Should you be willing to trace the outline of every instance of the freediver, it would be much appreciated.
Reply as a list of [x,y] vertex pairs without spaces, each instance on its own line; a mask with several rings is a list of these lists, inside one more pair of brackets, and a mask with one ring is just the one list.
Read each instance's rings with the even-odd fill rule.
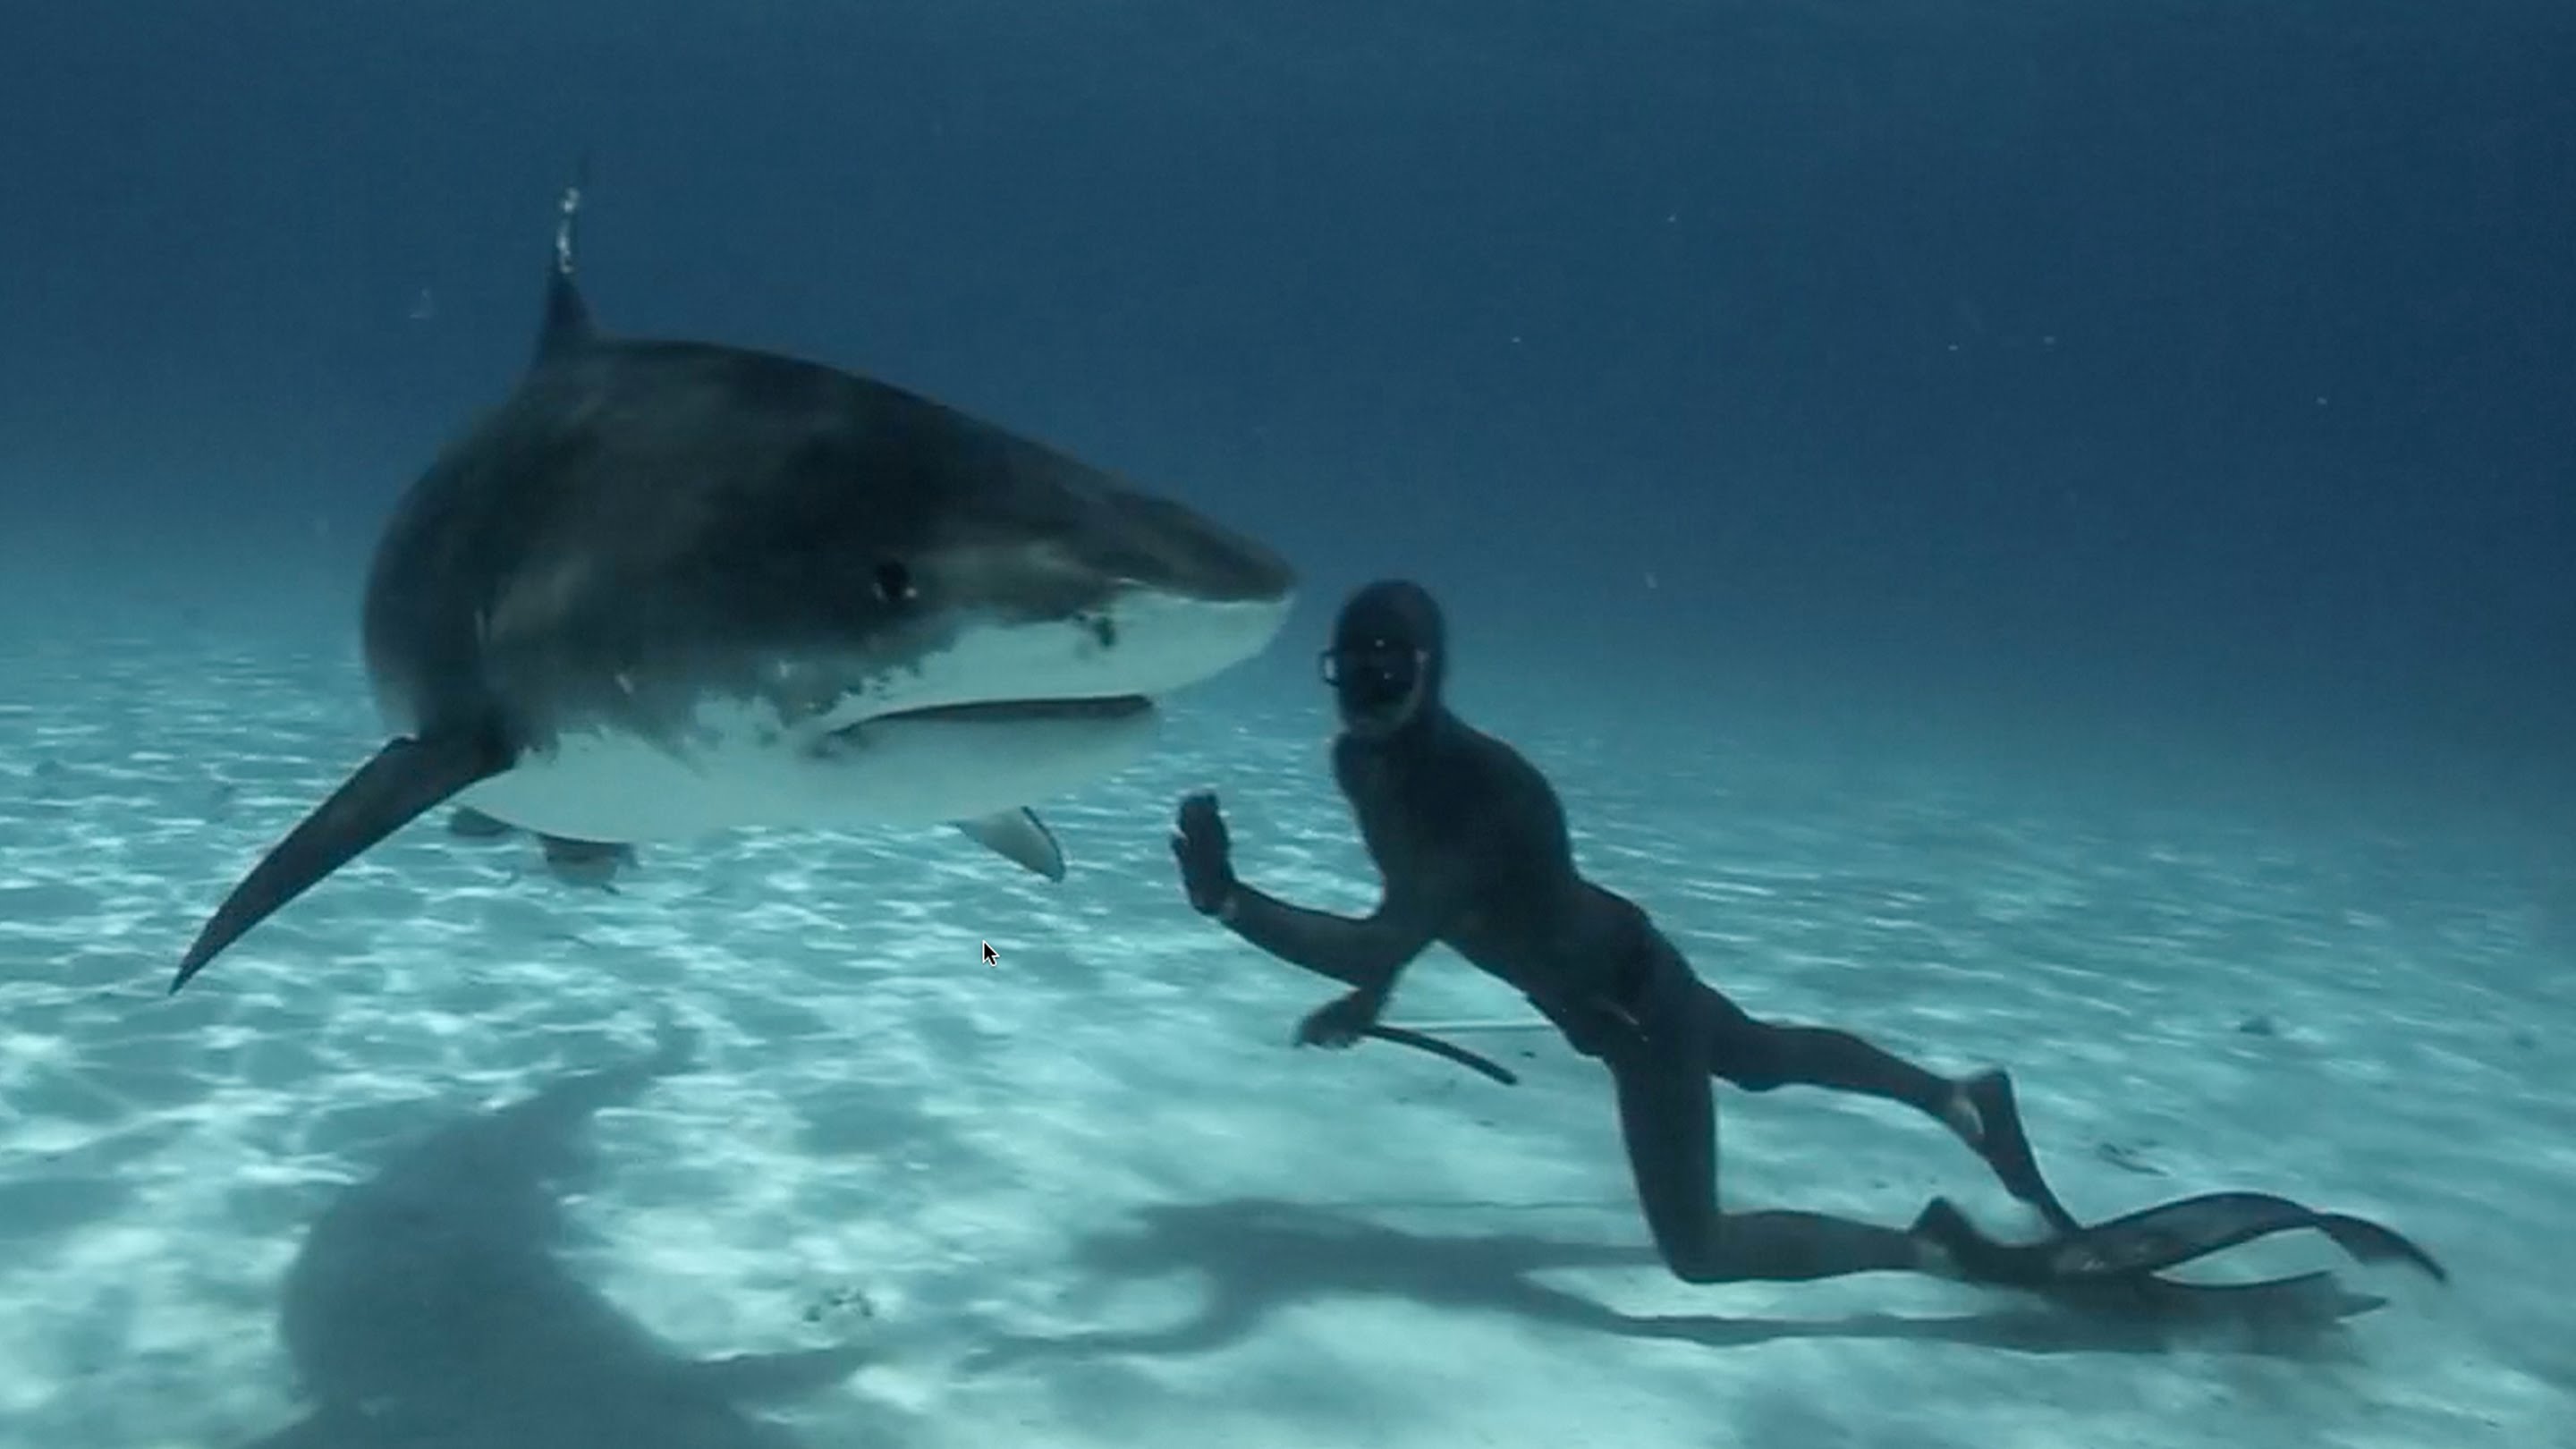
[[[2378,1225],[2256,1193],[2205,1194],[2086,1229],[2063,1208],[2038,1171],[2004,1070],[1949,1079],[1843,1030],[1760,1021],[1701,979],[1640,907],[1578,872],[1559,798],[1545,777],[1512,747],[1464,723],[1443,701],[1449,656],[1441,610],[1424,588],[1389,579],[1363,587],[1346,603],[1319,663],[1343,726],[1332,747],[1333,771],[1385,886],[1379,908],[1357,920],[1291,905],[1244,884],[1233,871],[1227,830],[1212,792],[1184,798],[1171,844],[1190,904],[1260,950],[1350,988],[1300,1023],[1298,1043],[1337,1048],[1396,1030],[1377,1026],[1402,968],[1437,941],[1524,994],[1580,1052],[1609,1068],[1634,1185],[1659,1254],[1673,1273],[1691,1283],[1818,1279],[1872,1271],[1907,1271],[2029,1289],[2133,1277],[2274,1231],[2316,1227],[2364,1262],[2398,1257],[2443,1276],[2423,1250]],[[1898,1101],[1934,1118],[1981,1156],[2012,1195],[2037,1208],[2054,1233],[2048,1242],[2010,1245],[1990,1237],[1937,1196],[1906,1230],[1808,1211],[1720,1212],[1713,1078],[1759,1093],[1798,1083]]]

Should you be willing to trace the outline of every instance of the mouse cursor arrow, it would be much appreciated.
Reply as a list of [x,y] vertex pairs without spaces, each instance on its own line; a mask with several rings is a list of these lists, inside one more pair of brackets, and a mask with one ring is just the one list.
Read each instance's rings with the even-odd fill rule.
[[984,964],[988,966],[997,966],[998,958],[996,950],[987,942],[982,942],[981,947],[981,953]]

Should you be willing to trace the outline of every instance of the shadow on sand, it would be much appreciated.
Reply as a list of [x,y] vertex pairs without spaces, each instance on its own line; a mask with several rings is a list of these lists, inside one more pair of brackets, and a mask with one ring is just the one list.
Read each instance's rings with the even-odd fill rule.
[[1443,1307],[1510,1313],[1544,1323],[1634,1338],[1676,1340],[1723,1348],[1796,1338],[1893,1339],[1951,1343],[2033,1354],[2094,1353],[2153,1354],[2184,1347],[2315,1358],[2339,1340],[2338,1322],[2381,1301],[2348,1293],[2322,1272],[2256,1293],[2121,1294],[2090,1299],[2008,1300],[1980,1311],[1940,1316],[1865,1314],[1817,1320],[1629,1314],[1536,1279],[1544,1271],[1610,1267],[1661,1269],[1651,1249],[1551,1240],[1521,1235],[1437,1236],[1405,1231],[1331,1209],[1282,1201],[1249,1199],[1138,1209],[1132,1227],[1094,1235],[1076,1249],[1079,1265],[1109,1280],[1195,1273],[1206,1287],[1195,1316],[1161,1328],[1045,1336],[1002,1335],[970,1360],[979,1372],[1052,1354],[1192,1354],[1216,1351],[1249,1337],[1266,1317],[1306,1301],[1335,1296],[1391,1296]]
[[258,1441],[250,1449],[738,1449],[798,1449],[799,1439],[743,1406],[767,1398],[817,1393],[845,1379],[862,1361],[854,1347],[697,1361],[677,1354],[566,1268],[558,1253],[567,1228],[558,1197],[582,1166],[582,1134],[598,1110],[630,1102],[656,1079],[688,1066],[689,1041],[666,1030],[654,1054],[616,1067],[559,1078],[520,1102],[449,1124],[402,1151],[373,1176],[342,1191],[309,1231],[286,1277],[281,1332],[309,1407],[307,1417]]

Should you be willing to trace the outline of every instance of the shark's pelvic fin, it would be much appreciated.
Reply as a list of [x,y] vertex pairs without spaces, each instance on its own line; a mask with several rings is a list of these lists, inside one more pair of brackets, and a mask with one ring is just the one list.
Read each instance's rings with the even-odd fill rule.
[[980,844],[1052,882],[1061,882],[1068,874],[1064,853],[1050,830],[1032,810],[1023,808],[999,813],[978,819],[955,822],[956,828]]

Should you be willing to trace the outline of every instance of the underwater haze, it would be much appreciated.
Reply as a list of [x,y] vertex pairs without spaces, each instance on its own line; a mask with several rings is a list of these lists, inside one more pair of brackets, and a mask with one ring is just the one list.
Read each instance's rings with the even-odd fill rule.
[[[2557,0],[1601,0],[765,0],[137,3],[0,7],[0,1449],[965,1449],[1568,1449],[2487,1449],[2576,1443],[2576,410],[2576,11]],[[585,163],[579,282],[603,329],[809,357],[941,401],[1258,539],[1296,568],[1296,605],[1267,649],[1171,695],[1142,758],[1032,806],[1068,864],[1053,882],[942,826],[732,830],[658,841],[588,871],[434,809],[286,905],[178,994],[170,973],[227,890],[387,738],[358,638],[371,557],[406,487],[531,369],[562,189]],[[1445,946],[1412,963],[1388,1014],[1507,1066],[1509,1086],[1389,1042],[1298,1050],[1297,1023],[1339,993],[1191,909],[1166,842],[1186,793],[1220,793],[1243,880],[1297,904],[1366,915],[1380,883],[1335,780],[1319,655],[1354,588],[1418,581],[1447,614],[1451,705],[1554,783],[1585,875],[1643,908],[1703,977],[1757,1017],[1850,1029],[1944,1074],[2008,1066],[2040,1165],[2087,1221],[2205,1192],[2264,1191],[2391,1226],[2441,1259],[2445,1284],[2290,1233],[2190,1266],[2219,1281],[2328,1270],[2371,1311],[2304,1326],[2126,1313],[1914,1274],[1692,1285],[1664,1267],[1639,1208],[1608,1073]],[[1886,1101],[1718,1086],[1724,1206],[1807,1209],[1902,1227],[1938,1195],[2003,1233],[2038,1235],[1953,1137]]]

